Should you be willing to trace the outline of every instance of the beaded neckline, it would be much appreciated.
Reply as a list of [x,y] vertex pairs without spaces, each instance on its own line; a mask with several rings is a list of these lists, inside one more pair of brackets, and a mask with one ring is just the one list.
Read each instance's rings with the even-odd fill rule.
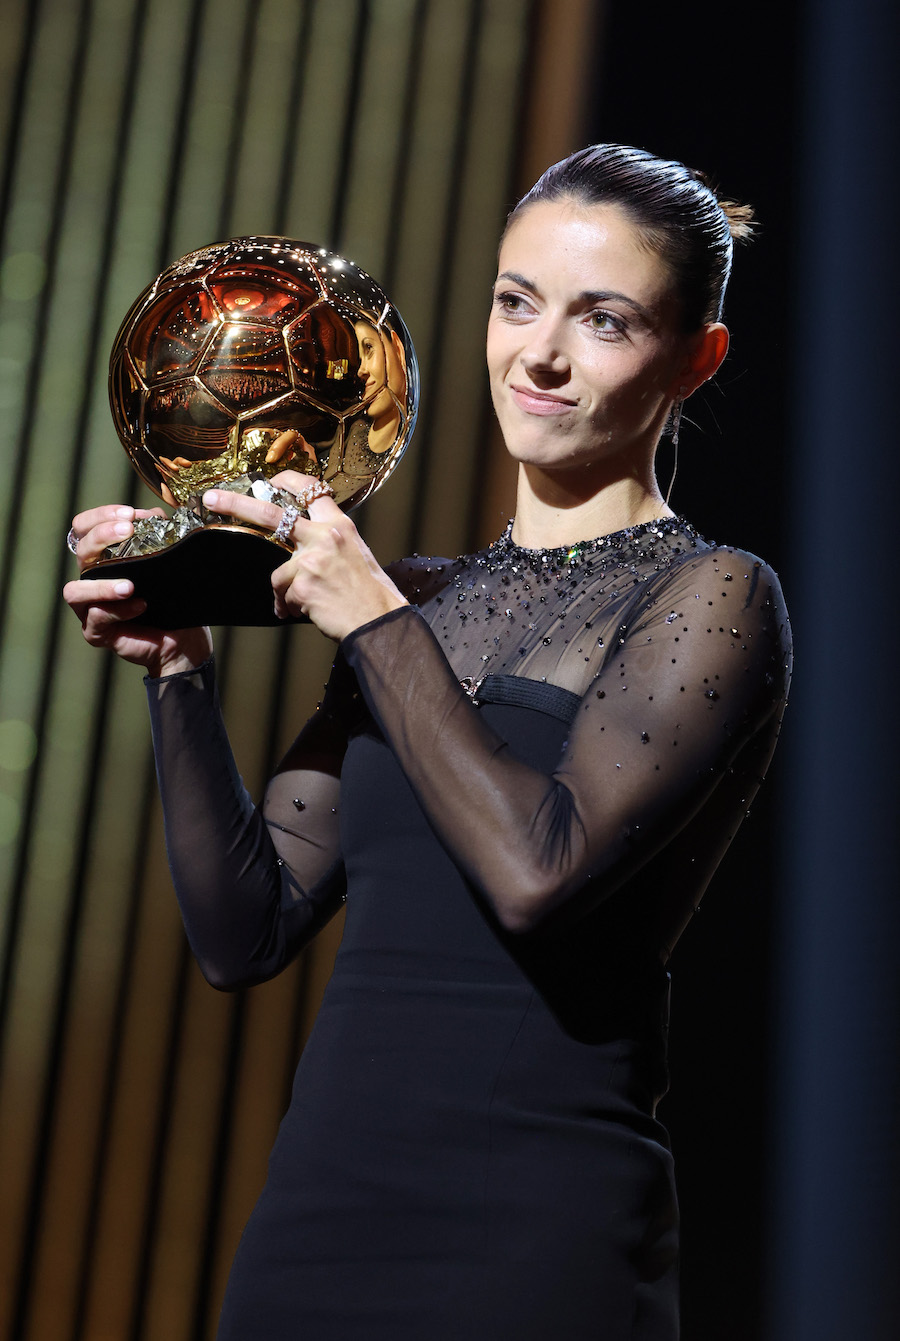
[[631,526],[610,534],[579,542],[573,545],[546,549],[531,549],[516,545],[511,536],[513,520],[509,521],[503,534],[488,548],[485,557],[492,568],[508,564],[517,564],[535,569],[548,568],[574,567],[592,556],[644,548],[647,542],[673,535],[683,537],[693,546],[699,538],[699,534],[687,520],[679,516],[651,520]]

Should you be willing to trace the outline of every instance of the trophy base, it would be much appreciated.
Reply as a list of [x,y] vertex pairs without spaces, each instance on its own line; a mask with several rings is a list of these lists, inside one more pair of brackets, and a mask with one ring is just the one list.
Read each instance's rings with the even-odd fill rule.
[[81,576],[131,580],[136,593],[148,606],[133,622],[167,630],[213,625],[263,627],[307,621],[305,616],[281,621],[274,613],[274,598],[270,581],[272,572],[288,560],[292,551],[257,532],[243,526],[209,525],[191,532],[165,549],[136,557],[106,559],[85,569]]

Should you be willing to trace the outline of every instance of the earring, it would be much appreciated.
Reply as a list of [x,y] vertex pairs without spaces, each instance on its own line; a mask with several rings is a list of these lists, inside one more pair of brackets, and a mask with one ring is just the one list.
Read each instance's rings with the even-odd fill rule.
[[679,440],[679,434],[681,422],[683,405],[683,398],[678,398],[673,404],[668,427],[668,433],[672,440],[673,447],[677,448]]
[[671,437],[673,449],[673,466],[669,484],[665,498],[665,503],[668,507],[677,471],[678,459],[679,434],[683,408],[685,387],[681,387],[679,396],[674,402],[667,427],[667,431]]

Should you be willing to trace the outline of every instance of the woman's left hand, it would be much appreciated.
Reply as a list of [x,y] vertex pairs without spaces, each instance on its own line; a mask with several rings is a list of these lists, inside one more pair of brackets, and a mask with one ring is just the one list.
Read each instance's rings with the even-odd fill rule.
[[[357,628],[409,603],[376,561],[351,520],[343,514],[330,496],[312,500],[308,508],[309,520],[298,516],[289,535],[296,552],[271,575],[278,618],[305,615],[328,637],[338,642]],[[204,494],[204,505],[217,513],[232,516],[274,533],[284,515],[281,506],[229,491],[211,491]],[[271,484],[300,496],[310,487],[311,477],[287,470],[272,478]]]

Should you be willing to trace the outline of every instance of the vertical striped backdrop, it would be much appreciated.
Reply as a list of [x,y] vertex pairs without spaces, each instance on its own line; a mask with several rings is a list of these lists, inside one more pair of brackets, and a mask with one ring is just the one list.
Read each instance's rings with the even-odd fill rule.
[[[113,334],[134,296],[168,261],[198,246],[241,233],[280,233],[326,245],[352,257],[384,284],[407,320],[421,360],[424,391],[419,427],[403,467],[360,519],[365,535],[383,561],[414,549],[452,554],[498,534],[511,504],[510,476],[497,449],[486,400],[482,335],[497,238],[511,199],[548,163],[579,143],[582,92],[602,5],[583,0],[0,0],[0,829],[0,1333],[14,1341],[190,1341],[211,1336],[231,1252],[263,1178],[267,1152],[333,955],[338,926],[277,981],[239,996],[216,995],[187,956],[165,864],[139,671],[88,649],[58,593],[75,567],[62,542],[73,513],[95,502],[138,499],[138,484],[114,435],[107,405],[106,365]],[[243,777],[254,792],[315,703],[333,651],[312,629],[236,630],[217,635],[225,707]]]

